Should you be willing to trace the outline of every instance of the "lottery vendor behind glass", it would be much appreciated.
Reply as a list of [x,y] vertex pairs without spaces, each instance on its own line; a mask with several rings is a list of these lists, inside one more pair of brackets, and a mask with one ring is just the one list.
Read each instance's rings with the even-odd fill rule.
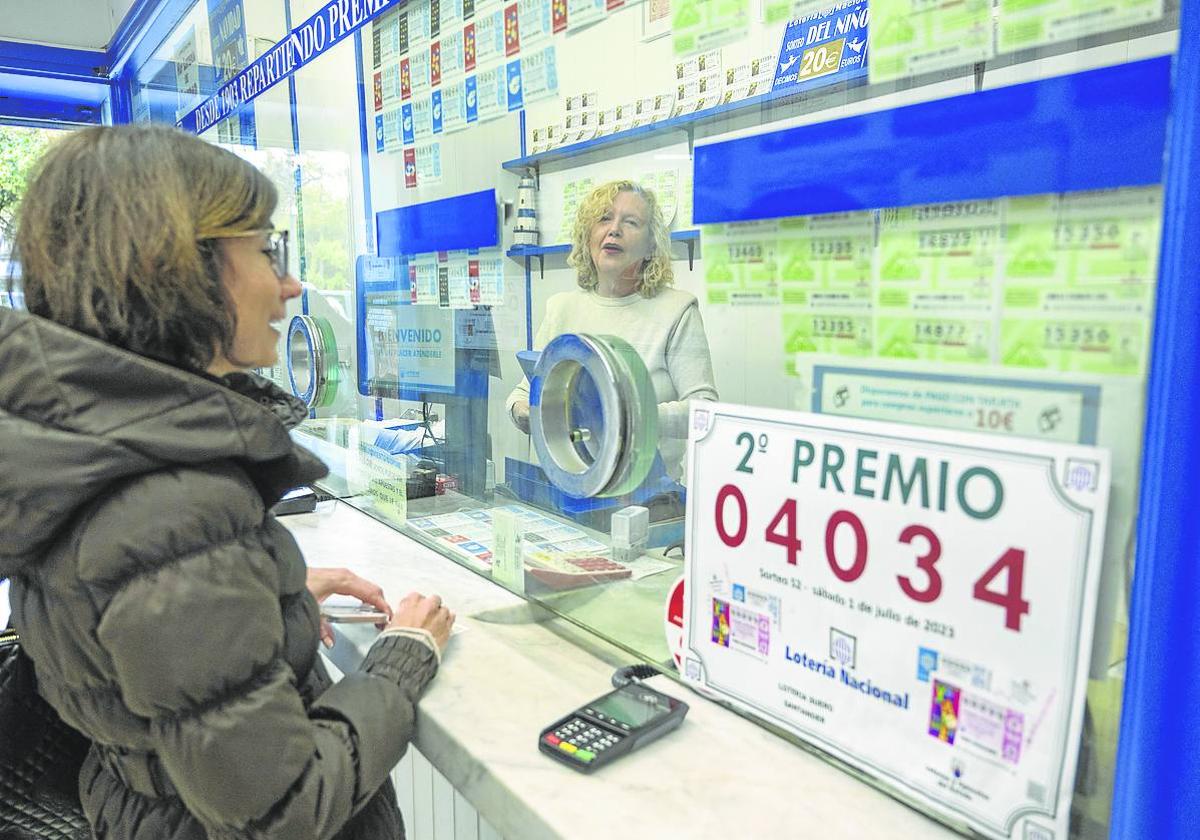
[[[580,205],[574,226],[569,264],[576,269],[579,289],[551,296],[534,342],[534,349],[540,350],[556,337],[569,332],[617,336],[630,344],[645,363],[658,404],[659,449],[668,474],[678,480],[684,471],[689,400],[717,400],[709,347],[695,296],[673,288],[669,233],[654,193],[629,180],[617,180],[596,187]],[[524,378],[506,400],[511,419],[522,431],[529,432],[529,381]]]
[[[286,232],[271,227],[278,195],[268,179],[234,154],[169,127],[137,125],[82,129],[56,142],[40,164],[24,198],[16,242],[28,312],[0,309],[0,575],[11,578],[12,615],[47,702],[94,743],[79,775],[83,810],[100,840],[202,840],[207,837],[366,840],[404,836],[389,775],[413,736],[417,701],[439,666],[454,618],[438,598],[411,593],[391,608],[380,588],[345,570],[307,569],[295,540],[269,511],[286,490],[324,476],[325,466],[293,442],[288,432],[308,415],[303,403],[248,369],[273,364],[286,302],[302,292],[288,268]],[[333,638],[318,616],[318,602],[335,593],[351,595],[384,611],[389,620],[359,669],[333,685],[317,653],[318,637]]]

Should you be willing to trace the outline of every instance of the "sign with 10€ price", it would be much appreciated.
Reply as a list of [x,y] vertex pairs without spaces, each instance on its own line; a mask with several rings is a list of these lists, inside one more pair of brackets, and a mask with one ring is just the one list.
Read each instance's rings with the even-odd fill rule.
[[1081,728],[1110,477],[1108,452],[1088,447],[714,403],[696,403],[692,406],[683,673],[687,681],[803,738],[875,777],[893,791],[987,837],[1065,840]]

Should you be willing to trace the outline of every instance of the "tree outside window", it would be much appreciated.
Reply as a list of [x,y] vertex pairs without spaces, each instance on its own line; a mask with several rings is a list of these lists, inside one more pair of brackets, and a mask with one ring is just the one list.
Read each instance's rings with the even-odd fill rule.
[[52,130],[0,125],[0,257],[7,258],[15,232],[16,216],[19,203],[24,193],[28,178],[34,166],[59,132]]

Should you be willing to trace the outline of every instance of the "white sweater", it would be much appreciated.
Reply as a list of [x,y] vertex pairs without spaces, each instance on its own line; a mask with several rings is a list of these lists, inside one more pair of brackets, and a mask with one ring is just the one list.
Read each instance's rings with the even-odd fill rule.
[[[580,289],[552,296],[547,302],[546,311],[534,341],[534,349],[541,350],[554,338],[565,333],[586,333],[596,335],[613,335],[625,340],[639,353],[649,373],[658,403],[660,449],[667,472],[677,479],[682,473],[688,428],[688,400],[718,400],[709,348],[696,298],[687,292],[666,288],[650,299],[636,293],[622,298],[608,298]],[[516,403],[529,399],[529,382],[524,378],[506,400],[510,416]]]

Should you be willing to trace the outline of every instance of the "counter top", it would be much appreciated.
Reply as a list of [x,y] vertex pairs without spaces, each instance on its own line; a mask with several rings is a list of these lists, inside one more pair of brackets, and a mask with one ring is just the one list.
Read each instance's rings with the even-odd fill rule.
[[[441,595],[463,628],[451,638],[440,672],[420,704],[415,745],[503,836],[515,840],[550,838],[610,838],[624,826],[633,837],[726,838],[731,835],[859,840],[864,837],[953,838],[959,835],[813,754],[661,675],[648,683],[687,702],[691,709],[681,728],[588,777],[540,755],[536,737],[547,724],[609,689],[612,670],[631,661],[627,654],[539,608],[344,503],[326,501],[313,513],[281,518],[295,536],[311,566],[344,566],[381,585],[393,603],[410,590]],[[350,669],[370,645],[374,628],[343,625],[330,658],[341,668]]]

